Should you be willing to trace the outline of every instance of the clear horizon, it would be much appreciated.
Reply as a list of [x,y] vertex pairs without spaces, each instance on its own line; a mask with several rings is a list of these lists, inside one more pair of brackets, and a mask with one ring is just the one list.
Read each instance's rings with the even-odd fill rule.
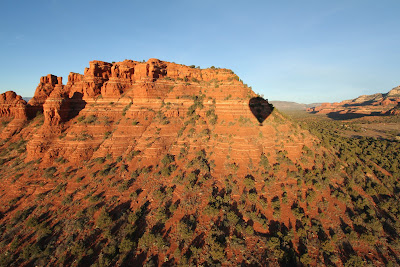
[[290,101],[301,103],[336,102],[368,94],[385,93],[400,84],[400,52],[400,20],[397,13],[400,9],[400,1],[337,1],[327,2],[313,0],[272,2],[268,1],[203,1],[199,2],[179,1],[155,1],[148,3],[129,1],[108,2],[104,1],[43,1],[5,1],[0,4],[0,46],[1,50],[0,83],[0,93],[11,90],[24,97],[32,97],[41,77],[50,73],[62,77],[65,85],[69,72],[82,73],[92,59],[110,62],[130,59],[140,61],[152,58],[205,68],[213,66],[231,69],[256,92],[271,100]]

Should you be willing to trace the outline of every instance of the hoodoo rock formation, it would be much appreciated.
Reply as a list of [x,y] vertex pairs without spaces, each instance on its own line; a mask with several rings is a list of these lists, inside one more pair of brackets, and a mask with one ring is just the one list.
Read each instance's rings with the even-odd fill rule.
[[392,109],[400,102],[400,86],[399,86],[384,94],[379,93],[371,95],[363,95],[351,100],[346,100],[339,103],[322,103],[321,105],[307,109],[307,111],[312,113],[327,114],[353,114],[374,115],[393,114],[388,111]]

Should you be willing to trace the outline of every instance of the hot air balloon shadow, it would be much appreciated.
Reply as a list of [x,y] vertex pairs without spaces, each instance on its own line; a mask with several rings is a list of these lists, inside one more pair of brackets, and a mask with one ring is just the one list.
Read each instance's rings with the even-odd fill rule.
[[274,108],[272,104],[269,104],[267,100],[266,100],[261,97],[254,97],[249,100],[249,107],[253,115],[255,116],[258,121],[260,126],[264,125],[262,124],[265,120],[272,112]]

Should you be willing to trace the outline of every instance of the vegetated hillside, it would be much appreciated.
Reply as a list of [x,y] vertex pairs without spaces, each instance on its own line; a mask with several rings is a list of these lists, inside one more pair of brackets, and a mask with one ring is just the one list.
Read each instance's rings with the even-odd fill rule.
[[[382,115],[374,116],[371,115],[367,116],[361,116],[357,118],[353,117],[347,118],[344,116],[339,120],[335,117],[331,118],[330,114],[313,114],[305,112],[293,111],[285,111],[284,113],[296,121],[300,121],[306,123],[310,122],[319,124],[320,123],[325,124],[327,121],[336,126],[335,133],[343,137],[357,138],[364,137],[382,139],[391,141],[400,140],[400,117],[394,113],[390,116],[380,116]],[[332,120],[336,120],[338,122],[332,122]]]
[[319,106],[308,108],[307,111],[313,113],[330,114],[334,115],[347,114],[356,116],[360,114],[365,115],[389,115],[394,113],[390,111],[400,103],[400,85],[399,87],[394,88],[387,93],[383,94],[379,93],[371,95],[363,95],[351,100],[346,100],[339,103],[323,103]]
[[[355,179],[353,169],[369,166],[355,156],[353,161],[340,159],[342,151],[321,146],[321,138],[315,137],[262,100],[230,70],[214,68],[200,69],[152,59],[147,62],[128,61],[112,63],[93,61],[83,75],[70,73],[67,85],[62,85],[62,78],[49,75],[42,78],[33,98],[27,103],[8,91],[0,97],[1,123],[0,212],[0,264],[5,265],[64,265],[95,266],[152,264],[157,265],[244,265],[359,264],[363,262],[378,264],[398,261],[398,226],[395,194],[399,188],[386,165],[358,173],[357,179],[369,181],[368,189],[350,182]],[[384,209],[374,204],[384,198],[391,206]],[[394,180],[389,183],[379,182],[387,177]]]

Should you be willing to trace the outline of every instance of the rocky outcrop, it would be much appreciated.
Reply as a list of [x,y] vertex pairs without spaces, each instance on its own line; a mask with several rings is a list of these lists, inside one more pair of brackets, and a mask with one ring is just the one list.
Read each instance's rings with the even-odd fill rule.
[[0,131],[0,138],[3,139],[9,138],[20,131],[23,127],[27,119],[26,107],[27,103],[21,96],[12,91],[8,91],[0,95],[0,119],[4,119],[4,120],[8,121],[7,126]]
[[400,86],[399,86],[384,94],[379,93],[371,95],[363,95],[351,100],[346,100],[339,103],[323,103],[318,106],[309,108],[306,110],[311,113],[330,114],[360,114],[369,115],[390,114],[389,110],[393,109],[400,101]]
[[62,86],[62,77],[58,77],[54,75],[50,74],[47,75],[40,78],[40,82],[36,89],[34,96],[29,100],[27,107],[27,114],[29,118],[31,118],[35,117],[38,112],[43,112],[43,106],[46,100],[53,91],[55,89],[56,85]]
[[25,100],[23,100],[21,96],[12,91],[8,91],[0,95],[0,117],[8,117],[16,119],[20,119],[24,120],[27,119],[26,112],[26,104],[27,104]]

